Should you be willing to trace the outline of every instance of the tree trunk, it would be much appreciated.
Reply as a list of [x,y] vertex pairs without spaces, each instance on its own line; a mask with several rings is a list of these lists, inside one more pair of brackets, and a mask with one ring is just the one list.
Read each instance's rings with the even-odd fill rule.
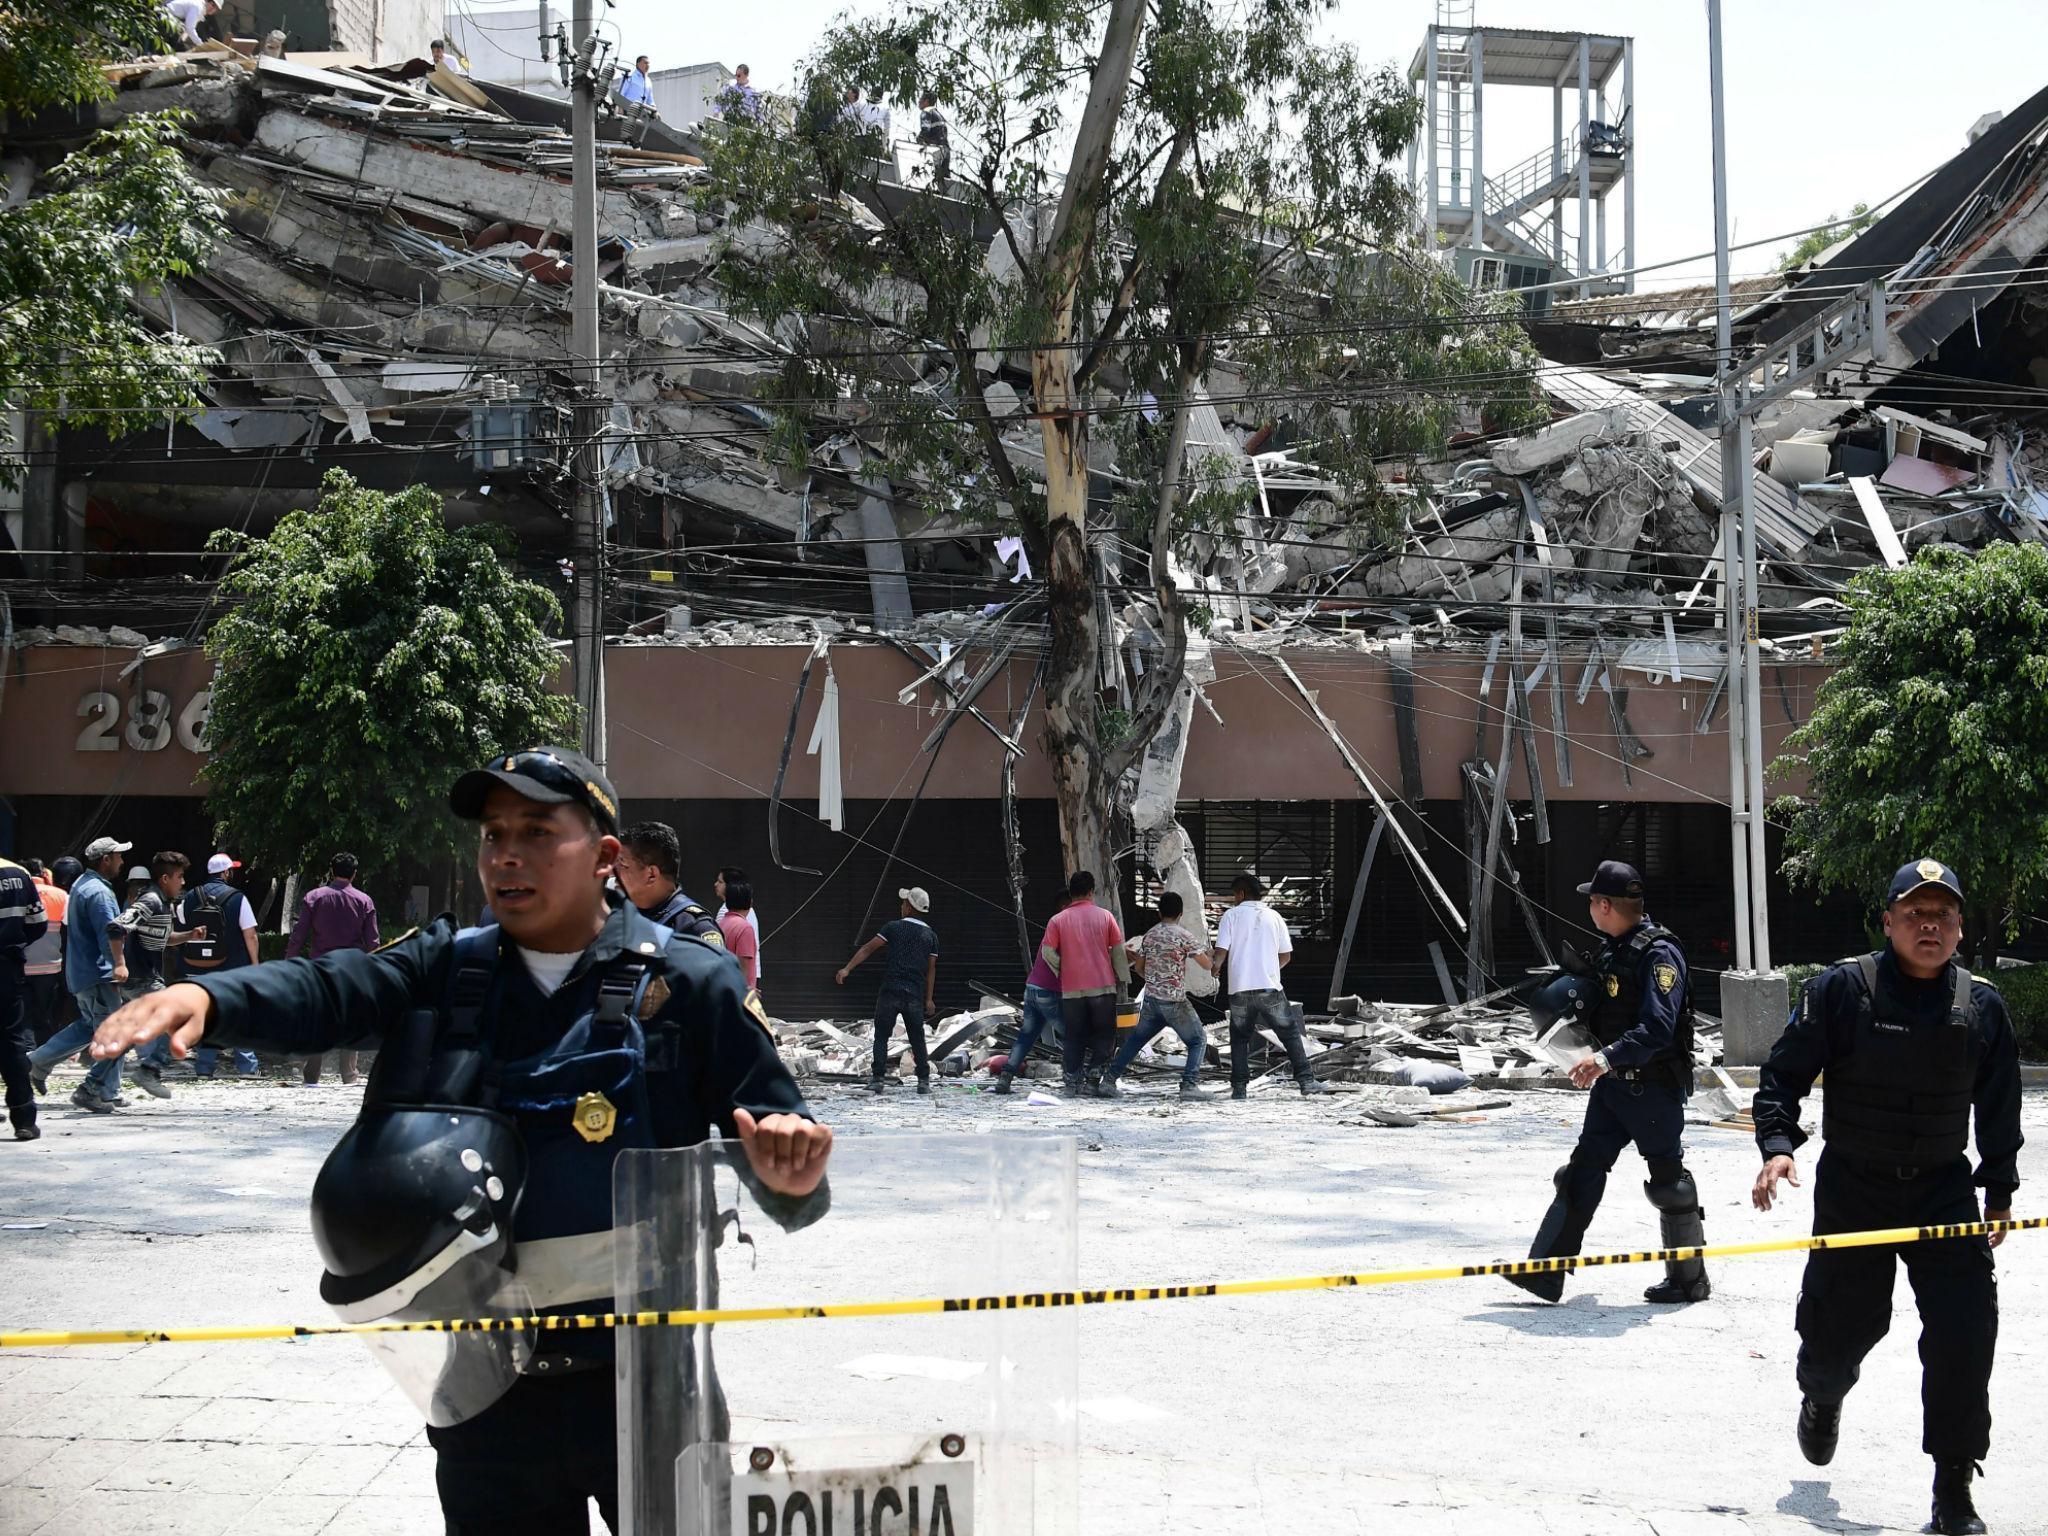
[[1109,833],[1116,782],[1105,770],[1098,685],[1101,633],[1086,540],[1088,500],[1087,414],[1075,388],[1074,314],[1079,277],[1089,257],[1118,119],[1132,73],[1147,0],[1114,0],[1046,256],[1042,291],[1047,309],[1047,334],[1031,355],[1035,403],[1040,416],[1045,459],[1050,647],[1046,675],[1047,711],[1042,740],[1054,780],[1066,868],[1096,873],[1100,899],[1114,910],[1118,904]]

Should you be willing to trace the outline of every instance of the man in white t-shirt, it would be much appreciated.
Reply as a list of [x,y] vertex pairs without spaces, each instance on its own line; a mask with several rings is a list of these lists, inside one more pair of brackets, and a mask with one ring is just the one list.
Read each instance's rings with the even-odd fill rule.
[[219,0],[165,0],[163,9],[179,33],[179,41],[183,48],[189,50],[202,46],[203,40],[198,30],[199,23],[219,12]]
[[[726,866],[719,870],[714,883],[714,891],[721,904],[716,915],[721,921],[729,914],[725,903],[728,882],[750,882],[746,872],[738,866]],[[759,959],[760,929],[757,910],[750,905],[745,915],[754,938],[756,950],[754,984],[756,991],[760,990],[762,983],[762,972]]]
[[1281,1041],[1303,1096],[1330,1091],[1310,1071],[1300,1024],[1294,1021],[1281,980],[1281,971],[1291,958],[1291,939],[1284,919],[1264,902],[1265,887],[1255,874],[1244,872],[1232,881],[1233,907],[1223,915],[1216,934],[1214,960],[1226,966],[1231,1040],[1231,1097],[1240,1100],[1247,1098],[1250,1069],[1250,1053],[1257,1029],[1265,1027]]

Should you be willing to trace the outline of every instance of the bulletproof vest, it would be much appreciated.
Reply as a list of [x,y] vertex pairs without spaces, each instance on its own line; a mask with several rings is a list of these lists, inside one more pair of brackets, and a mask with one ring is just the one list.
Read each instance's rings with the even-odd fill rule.
[[[1663,927],[1648,923],[1622,939],[1609,941],[1595,960],[1596,969],[1594,1002],[1586,1023],[1602,1046],[1613,1044],[1638,1024],[1651,945],[1659,941],[1678,942],[1675,934]],[[1672,1046],[1656,1054],[1643,1068],[1683,1068],[1686,1085],[1690,1084],[1693,1037],[1693,1009],[1689,985],[1680,1012]]]
[[655,1146],[647,1077],[676,1068],[679,1043],[666,1023],[650,1034],[641,1019],[659,960],[673,934],[659,927],[653,951],[623,953],[592,973],[563,984],[582,991],[586,1002],[572,1026],[541,1052],[505,1060],[495,1046],[503,970],[497,926],[463,930],[456,938],[447,993],[440,1008],[418,1010],[403,1022],[404,1040],[387,1042],[367,1098],[379,1102],[460,1104],[498,1110],[516,1123],[527,1151],[527,1178],[514,1229],[514,1243],[603,1232],[612,1225],[612,1163],[622,1148]]
[[1849,963],[1860,988],[1852,1051],[1825,1067],[1822,1134],[1830,1148],[1864,1159],[1906,1167],[1935,1166],[1966,1153],[1977,1065],[1981,1052],[1968,969],[1951,961],[1953,991],[1946,1019],[1934,1025],[1914,1022],[1891,986],[1881,984],[1877,955],[1864,955]]
[[242,894],[223,882],[213,881],[199,887],[185,905],[195,935],[180,948],[180,959],[184,970],[206,972],[234,966],[229,943],[229,908],[233,899]]

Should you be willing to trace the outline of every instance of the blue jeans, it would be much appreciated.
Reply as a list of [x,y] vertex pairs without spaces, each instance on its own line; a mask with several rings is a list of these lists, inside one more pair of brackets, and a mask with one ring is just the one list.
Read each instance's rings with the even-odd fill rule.
[[1137,1025],[1116,1053],[1106,1075],[1113,1080],[1127,1068],[1143,1046],[1161,1032],[1170,1029],[1181,1039],[1187,1051],[1187,1062],[1183,1075],[1183,1087],[1197,1086],[1207,1039],[1192,1004],[1185,998],[1161,999],[1148,996],[1144,1000]]
[[1302,1027],[1294,1021],[1288,999],[1282,989],[1254,989],[1230,994],[1229,1017],[1231,1044],[1231,1077],[1234,1088],[1249,1084],[1250,1055],[1259,1027],[1270,1029],[1282,1045],[1297,1082],[1312,1076],[1303,1038]]
[[[200,1077],[211,1077],[215,1075],[218,1061],[223,1052],[221,1048],[201,1045],[193,1053],[194,1075]],[[231,1057],[236,1071],[244,1075],[253,1075],[260,1071],[260,1064],[254,1051],[243,1049],[235,1049],[228,1052]]]
[[[135,1052],[137,1066],[148,1066],[159,1073],[172,1061],[169,1036],[161,1036]],[[166,984],[160,974],[139,983],[120,984],[118,989],[120,1001],[124,1005],[146,995],[163,990]]]
[[[45,1075],[52,1066],[74,1055],[90,1043],[99,1023],[119,1008],[121,1000],[118,988],[110,980],[73,995],[80,1015],[30,1054],[30,1067],[37,1076]],[[95,1063],[88,1073],[85,1085],[91,1092],[108,1099],[118,1098],[120,1090],[120,1057]]]
[[1049,1025],[1058,1039],[1060,1035],[1060,994],[1050,989],[1030,984],[1025,987],[1019,1035],[1009,1054],[1007,1070],[1014,1076],[1028,1057]]

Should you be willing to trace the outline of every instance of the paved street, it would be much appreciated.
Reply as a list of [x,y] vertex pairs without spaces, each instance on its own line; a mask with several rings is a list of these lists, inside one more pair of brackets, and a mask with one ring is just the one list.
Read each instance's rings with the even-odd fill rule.
[[[1722,1262],[1712,1303],[1672,1313],[1639,1302],[1648,1270],[1611,1270],[1569,1283],[1566,1305],[1546,1308],[1495,1280],[1089,1311],[1081,1316],[1082,1533],[1172,1532],[1215,1536],[1275,1530],[1645,1536],[1918,1529],[1926,1514],[1912,1303],[1901,1279],[1894,1332],[1867,1366],[1833,1467],[1808,1468],[1793,1448],[1792,1316],[1799,1257]],[[1474,1124],[1369,1127],[1350,1095],[1311,1104],[1277,1091],[1245,1106],[1184,1106],[1157,1092],[1123,1104],[1034,1107],[953,1089],[928,1102],[825,1091],[815,1101],[844,1134],[1009,1127],[1081,1137],[1081,1275],[1088,1284],[1173,1282],[1514,1257],[1524,1249],[1583,1102],[1575,1094],[1524,1094]],[[322,1533],[438,1531],[430,1455],[411,1407],[356,1343],[315,1341],[84,1349],[0,1355],[0,1536],[37,1532]],[[93,1121],[66,1105],[59,1075],[41,1143],[0,1147],[0,1327],[325,1321],[305,1218],[305,1191],[361,1090],[242,1082],[179,1085],[177,1097]],[[2048,1236],[2022,1233],[2004,1248],[1995,1441],[1979,1501],[1994,1532],[2043,1530],[2048,1397],[2034,1386],[2048,1360]],[[1810,1214],[1806,1191],[1768,1219],[1745,1209],[1755,1151],[1739,1133],[1695,1128],[1690,1160],[1707,1195],[1709,1241],[1798,1234]],[[1599,1249],[1653,1246],[1656,1228],[1635,1168],[1622,1164],[1592,1238]],[[2048,1140],[2048,1096],[2028,1094],[2026,1172]],[[821,1390],[844,1390],[855,1381],[819,1323]]]

